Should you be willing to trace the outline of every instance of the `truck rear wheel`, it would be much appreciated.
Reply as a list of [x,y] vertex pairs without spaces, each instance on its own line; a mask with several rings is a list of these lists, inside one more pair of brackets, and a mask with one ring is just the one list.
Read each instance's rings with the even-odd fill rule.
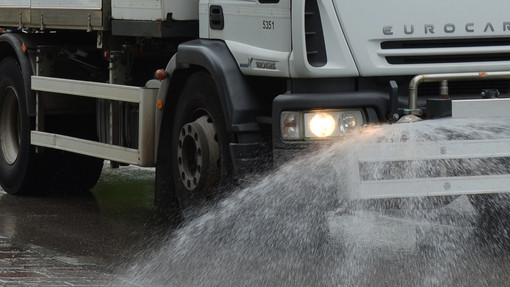
[[181,93],[174,119],[171,140],[171,175],[174,181],[175,193],[182,210],[200,204],[216,197],[227,183],[231,182],[232,168],[229,150],[229,144],[232,140],[232,136],[227,132],[223,113],[219,101],[218,92],[213,80],[208,74],[201,72],[191,76],[186,83]]
[[44,163],[45,167],[40,169],[40,188],[43,192],[54,193],[67,193],[69,194],[87,192],[95,186],[100,177],[103,166],[103,160],[83,155],[57,150],[47,149],[44,153],[39,155],[39,161]]
[[[83,192],[88,191],[94,187],[98,180],[101,174],[103,166],[103,160],[98,158],[49,148],[38,154],[39,161],[44,163],[47,168],[41,168],[40,172],[42,176],[43,184],[48,191],[53,192]],[[89,140],[97,141],[97,133],[96,118],[94,113],[83,113],[85,114],[67,115],[56,115],[46,116],[45,122],[47,131],[56,133]]]
[[23,83],[23,77],[19,65],[15,59],[9,57],[0,62],[0,183],[4,190],[11,194],[25,194],[33,192],[32,186],[34,182],[33,169],[33,165],[35,165],[35,153],[33,148],[30,144],[30,119],[27,112],[26,101],[26,94]]
[[[35,121],[28,116],[25,92],[22,73],[17,61],[12,58],[6,58],[0,62],[0,184],[7,193],[16,195],[37,194],[49,191],[76,190],[83,191],[91,189],[97,181],[101,173],[103,160],[85,156],[49,149],[40,154],[36,154],[35,149],[30,143],[30,134]],[[80,118],[73,120],[57,120],[51,125],[70,125],[63,129],[80,131],[90,138],[95,134],[95,129],[88,128],[89,123],[81,124]]]

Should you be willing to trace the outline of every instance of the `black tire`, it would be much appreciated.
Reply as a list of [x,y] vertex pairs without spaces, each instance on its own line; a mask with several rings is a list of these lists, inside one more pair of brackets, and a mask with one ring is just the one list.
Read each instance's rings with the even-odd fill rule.
[[[46,192],[56,193],[65,192],[63,193],[86,192],[93,188],[99,179],[103,168],[103,160],[98,158],[47,148],[43,153],[39,154],[39,161],[43,164],[40,169],[41,181],[41,185]],[[95,114],[79,114],[77,115],[56,115],[46,117],[46,128],[51,132],[91,140],[97,141],[97,128],[95,120]]]
[[96,185],[99,180],[102,173],[103,166],[104,160],[102,159],[82,155],[78,154],[70,154],[70,165],[71,174],[70,183],[71,191],[81,191],[85,192],[89,191]]
[[233,182],[232,173],[232,163],[229,150],[229,145],[234,137],[227,131],[224,116],[219,102],[219,98],[216,86],[210,75],[202,72],[191,75],[182,89],[173,120],[169,146],[170,150],[168,166],[162,169],[167,171],[167,176],[171,177],[173,182],[175,195],[182,210],[188,210],[216,198],[221,194],[221,190]]
[[[30,143],[30,133],[34,126],[35,120],[29,117],[27,111],[26,92],[24,88],[22,72],[18,62],[12,58],[6,58],[0,62],[0,184],[7,193],[15,195],[43,194],[49,191],[76,190],[82,191],[89,190],[97,183],[102,170],[102,160],[80,155],[49,149],[45,149],[43,153],[36,154],[35,149]],[[58,121],[61,126],[63,122],[70,126],[66,130],[76,130],[81,133],[86,132],[88,138],[95,137],[95,130],[81,126],[77,126],[78,120]]]
[[31,120],[27,114],[26,93],[24,88],[22,72],[18,63],[15,59],[9,57],[0,62],[0,183],[2,187],[7,193],[20,195],[25,194],[34,193],[33,185],[37,182],[34,171],[36,163],[36,157],[34,149],[30,144],[30,140]]
[[41,171],[40,185],[41,192],[56,194],[71,194],[87,192],[91,190],[96,184],[100,177],[103,166],[103,160],[83,155],[56,150],[47,149],[41,156],[40,161],[45,163],[46,169]]

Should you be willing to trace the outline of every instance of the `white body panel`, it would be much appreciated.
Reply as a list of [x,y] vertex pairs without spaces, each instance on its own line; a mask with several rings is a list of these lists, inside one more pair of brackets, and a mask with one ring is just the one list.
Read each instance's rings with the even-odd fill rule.
[[475,54],[479,55],[501,53],[510,53],[510,45],[487,45],[447,47],[437,47],[431,48],[421,47],[390,49],[381,49],[381,43],[385,41],[406,40],[445,40],[510,37],[510,19],[507,14],[510,9],[510,1],[490,0],[481,2],[474,0],[452,1],[436,0],[426,1],[407,1],[389,0],[385,1],[373,0],[362,1],[352,0],[333,0],[336,12],[361,75],[366,76],[397,75],[411,75],[427,73],[463,72],[478,71],[493,71],[508,68],[510,61],[503,60],[479,62],[469,61],[450,63],[389,64],[385,57],[392,56],[441,55],[446,58],[457,54],[471,55]]
[[209,36],[209,25],[203,23],[208,23],[209,15],[209,0],[200,0],[199,3],[199,37],[202,38],[208,38]]
[[33,8],[56,9],[88,9],[86,10],[95,9],[102,9],[102,0],[0,0],[0,8]]
[[0,7],[3,8],[9,8],[13,7],[20,8],[29,8],[30,6],[30,0],[0,0]]
[[287,51],[280,52],[280,51],[269,50],[237,42],[230,41],[226,41],[227,45],[232,52],[242,72],[247,75],[275,76],[276,77],[288,77],[289,73],[288,58],[289,60],[289,52]]
[[[168,14],[172,14],[174,20],[198,20],[198,4],[199,0],[111,0],[112,19],[136,20],[148,21],[165,20]],[[0,8],[23,8],[46,9],[71,9],[98,10],[102,9],[103,0],[0,0]]]
[[[213,0],[209,1],[201,1],[200,10],[200,20],[205,19],[200,24],[200,37],[215,39],[224,39],[244,75],[253,75],[289,77],[288,62],[291,50],[291,27],[290,0],[283,0],[276,4],[262,4],[257,1],[237,0],[226,1],[222,0]],[[225,27],[221,30],[214,30],[209,27],[209,5],[221,5],[223,11]]]
[[[342,31],[332,2],[328,0],[319,0],[318,5],[321,13],[322,27],[325,34],[325,43],[328,54],[328,60],[326,65],[322,67],[313,67],[308,63],[304,31],[305,14],[304,1],[296,1],[291,4],[291,0],[283,0],[273,4],[263,4],[253,0],[200,0],[200,37],[225,40],[230,50],[234,56],[243,74],[247,75],[302,78],[335,77],[343,76],[348,77],[358,76],[358,71]],[[209,27],[209,5],[218,5],[222,6],[225,22],[224,30],[214,30]]]
[[108,29],[109,25],[107,21],[109,18],[109,0],[0,0],[0,24],[3,27],[8,27],[46,29],[55,29],[84,30],[88,31]]
[[344,32],[340,25],[332,2],[328,0],[317,0],[320,13],[327,55],[327,65],[320,67],[314,67],[309,64],[307,60],[305,38],[304,32],[305,12],[304,1],[295,2],[292,7],[293,29],[293,36],[292,40],[293,50],[290,62],[290,69],[292,77],[304,78],[335,77],[353,77],[358,76],[358,71],[352,57],[350,49],[345,40]]
[[111,4],[112,6],[112,15],[113,19],[134,20],[149,21],[166,20],[167,14],[171,13],[174,20],[194,20],[198,19],[198,4],[199,0],[112,0]]
[[71,9],[69,8],[76,9],[102,9],[102,0],[31,0],[31,8],[58,8]]
[[465,118],[483,118],[508,117],[510,109],[510,98],[497,98],[488,100],[484,99],[462,100],[452,100],[452,118],[460,119]]

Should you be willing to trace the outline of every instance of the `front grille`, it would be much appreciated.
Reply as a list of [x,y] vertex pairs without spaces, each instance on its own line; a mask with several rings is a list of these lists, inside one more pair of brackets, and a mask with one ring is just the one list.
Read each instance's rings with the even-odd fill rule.
[[[510,38],[481,38],[479,39],[453,39],[431,40],[386,41],[381,43],[382,53],[389,64],[396,65],[423,64],[471,63],[495,61],[510,61]],[[430,52],[427,56],[427,49],[435,49]],[[455,49],[458,49],[459,53],[455,53]],[[391,56],[388,52],[391,51]]]
[[390,56],[386,57],[387,63],[395,65],[418,64],[432,64],[455,63],[485,62],[498,61],[510,61],[510,53],[498,53],[494,54],[482,54],[460,55],[444,55],[422,56]]
[[402,49],[435,48],[444,48],[467,47],[483,47],[506,46],[510,46],[510,38],[492,38],[488,39],[483,38],[479,39],[455,39],[433,40],[419,40],[397,41],[386,41],[381,43],[381,49]]

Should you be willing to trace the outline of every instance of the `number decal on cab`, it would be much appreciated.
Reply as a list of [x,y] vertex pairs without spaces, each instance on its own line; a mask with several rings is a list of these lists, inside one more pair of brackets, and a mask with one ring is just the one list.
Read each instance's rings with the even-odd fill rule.
[[275,28],[275,22],[272,20],[263,20],[262,22],[262,26],[263,30],[274,30]]

